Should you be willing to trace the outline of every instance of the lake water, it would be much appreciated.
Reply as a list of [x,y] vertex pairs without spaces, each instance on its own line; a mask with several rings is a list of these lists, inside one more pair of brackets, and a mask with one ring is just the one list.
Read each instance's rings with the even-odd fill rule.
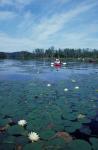
[[[67,62],[67,65],[63,66],[60,68],[55,68],[51,66],[49,61],[33,61],[1,60],[0,63],[0,150],[22,150],[20,149],[27,150],[98,150],[98,64],[94,64],[74,62]],[[32,142],[27,135],[31,132],[35,132],[39,135],[40,139],[36,142]],[[26,120],[27,124],[23,127],[17,124],[19,120]]]

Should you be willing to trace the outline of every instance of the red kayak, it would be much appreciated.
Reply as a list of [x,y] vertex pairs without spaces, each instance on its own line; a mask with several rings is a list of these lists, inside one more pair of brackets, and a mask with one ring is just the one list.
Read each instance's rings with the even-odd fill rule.
[[56,59],[54,63],[54,66],[57,67],[61,67],[61,63],[59,59]]
[[62,64],[60,63],[54,63],[54,66],[57,67],[61,67]]
[[61,65],[66,65],[66,62],[62,63],[59,59],[57,59],[53,62],[51,62],[51,66],[54,66],[56,68],[61,68],[63,66]]

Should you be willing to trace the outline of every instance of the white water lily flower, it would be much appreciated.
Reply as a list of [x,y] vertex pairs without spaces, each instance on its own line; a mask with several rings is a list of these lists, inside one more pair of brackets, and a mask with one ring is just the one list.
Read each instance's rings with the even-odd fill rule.
[[48,87],[52,86],[50,85],[52,84],[47,84]]
[[23,126],[25,126],[27,124],[26,120],[20,120],[19,122],[18,120],[18,125]]
[[55,65],[51,64],[51,68],[52,67]]
[[79,89],[78,85],[77,87],[76,85],[75,89]]
[[86,117],[84,114],[80,114],[76,117],[79,119],[82,119]]
[[69,90],[66,88],[63,90],[66,92]]
[[63,65],[66,65],[68,63],[64,62]]
[[33,142],[38,141],[40,137],[39,136],[37,133],[33,132],[32,132],[28,134],[29,139]]
[[77,81],[72,79],[72,82],[76,82]]

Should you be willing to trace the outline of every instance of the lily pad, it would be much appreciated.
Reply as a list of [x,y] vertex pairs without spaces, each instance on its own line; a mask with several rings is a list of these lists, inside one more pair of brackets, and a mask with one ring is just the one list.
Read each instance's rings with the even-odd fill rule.
[[27,131],[24,131],[26,130],[22,127],[18,125],[16,125],[11,127],[10,127],[7,132],[12,135],[17,135],[15,136],[20,135],[27,135]]
[[68,146],[68,150],[91,150],[92,149],[89,143],[83,140],[74,140],[71,142],[70,143]]
[[9,144],[5,143],[7,144],[3,143],[5,144],[0,144],[0,150],[12,150],[16,147],[14,146],[16,145],[12,144],[7,143]]
[[90,141],[92,145],[93,150],[98,150],[98,138],[90,138]]
[[3,143],[10,144],[15,144],[15,137],[13,136],[8,136],[4,139]]
[[6,119],[0,119],[0,126],[4,126],[10,122]]
[[44,129],[44,125],[45,127],[48,123],[48,118],[46,121],[45,118],[42,122],[41,118],[37,118],[34,120],[29,120],[27,126],[27,130],[32,131],[32,130],[36,131],[40,131],[43,127]]
[[56,139],[49,140],[49,141],[45,143],[45,149],[48,150],[57,150],[62,149],[62,150],[66,148],[64,148],[66,145],[66,141],[65,143],[64,139],[60,138],[54,138]]
[[54,128],[52,128],[56,131],[60,131],[64,130],[64,124],[61,123],[63,122],[59,123],[55,122]]
[[24,136],[20,136],[16,138],[16,143],[20,145],[24,145],[29,143],[29,141],[28,137]]
[[40,137],[43,139],[47,139],[47,140],[51,138],[55,135],[55,132],[53,130],[49,129],[46,130],[41,132],[40,133]]
[[35,143],[31,143],[24,146],[23,150],[43,150],[42,145],[40,142],[33,142]]
[[69,127],[65,127],[65,129],[66,131],[71,133],[76,131],[76,130],[81,128],[82,124],[81,126],[81,123],[77,122],[71,122],[70,126]]
[[83,123],[90,123],[92,121],[90,119],[86,118],[85,118],[78,119],[78,122]]
[[87,127],[83,126],[80,130],[80,132],[84,133],[88,135],[92,134],[91,133],[91,132],[90,128],[86,126]]

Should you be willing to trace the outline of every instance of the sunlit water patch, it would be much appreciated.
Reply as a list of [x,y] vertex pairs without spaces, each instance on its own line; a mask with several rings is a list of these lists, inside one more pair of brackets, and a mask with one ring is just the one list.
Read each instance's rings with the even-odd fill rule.
[[96,63],[95,65],[82,63],[76,63],[68,62],[66,66],[58,69],[50,66],[50,62],[40,61],[21,61],[5,60],[0,62],[0,125],[0,149],[5,150],[21,149],[28,150],[32,149],[53,150],[57,149],[76,150],[98,150],[98,66]]

